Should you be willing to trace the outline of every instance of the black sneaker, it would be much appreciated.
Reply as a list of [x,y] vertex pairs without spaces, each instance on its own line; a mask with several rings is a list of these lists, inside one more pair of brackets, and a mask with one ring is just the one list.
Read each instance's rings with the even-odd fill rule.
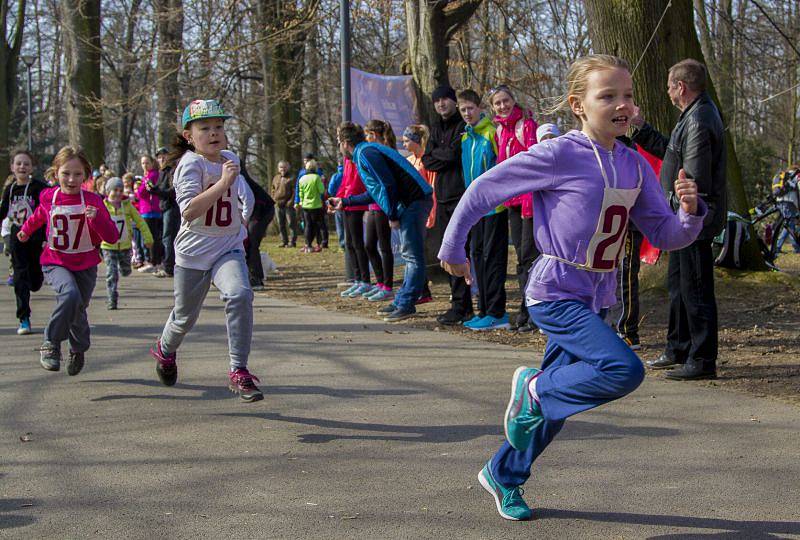
[[380,315],[387,316],[397,310],[397,306],[392,302],[376,311],[378,315]]
[[391,313],[384,317],[384,322],[398,322],[409,318],[414,316],[416,312],[414,310],[402,308],[397,308]]
[[169,355],[164,355],[161,348],[160,338],[150,350],[150,354],[157,360],[156,371],[159,379],[165,386],[172,386],[176,384],[177,378],[176,352]]
[[66,365],[66,371],[69,376],[73,376],[77,375],[81,371],[84,366],[84,360],[85,360],[83,352],[78,352],[70,351],[68,359]]
[[118,309],[117,302],[116,300],[108,300],[107,303],[107,309],[110,310],[116,310]]
[[462,323],[471,319],[474,317],[474,313],[461,314],[452,309],[451,309],[441,315],[437,316],[436,320],[440,324],[453,326],[462,324]]
[[53,344],[48,341],[45,341],[40,348],[40,364],[45,370],[52,371],[59,371],[60,368],[61,354],[60,350],[56,348]]

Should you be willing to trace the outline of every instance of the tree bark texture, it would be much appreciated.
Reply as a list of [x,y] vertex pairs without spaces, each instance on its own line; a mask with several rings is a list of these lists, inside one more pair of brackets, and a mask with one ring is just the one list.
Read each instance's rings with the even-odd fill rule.
[[175,135],[180,113],[180,88],[178,82],[178,78],[183,46],[182,40],[184,21],[182,0],[155,0],[154,4],[159,37],[156,76],[157,81],[156,86],[158,109],[158,146],[166,146],[171,143]]
[[[0,72],[3,76],[0,87],[0,170],[9,171],[9,152],[11,140],[10,127],[11,117],[18,95],[18,74],[19,58],[22,42],[25,19],[25,0],[20,0],[17,6],[15,21],[9,17],[9,0],[0,0],[0,30],[2,30],[2,43],[0,43]],[[13,22],[16,32],[7,40],[9,22]]]
[[96,166],[103,162],[105,150],[101,98],[101,76],[100,68],[101,52],[100,29],[100,0],[64,0],[61,4],[67,49],[66,53],[68,91],[67,114],[69,141],[71,145],[82,147],[92,165]]
[[[665,134],[669,134],[676,122],[679,111],[672,106],[666,92],[669,67],[686,58],[692,58],[705,63],[694,25],[692,0],[672,0],[672,5],[666,12],[664,18],[634,76],[634,95],[649,123]],[[614,54],[627,60],[634,68],[669,1],[670,0],[586,0],[587,16],[594,52]],[[750,206],[743,186],[741,171],[730,135],[726,131],[728,202],[729,209],[743,216],[748,216]],[[750,238],[743,247],[745,263],[749,269],[760,270],[767,269],[758,246],[756,235],[751,226]],[[719,104],[711,77],[707,89],[712,98]]]

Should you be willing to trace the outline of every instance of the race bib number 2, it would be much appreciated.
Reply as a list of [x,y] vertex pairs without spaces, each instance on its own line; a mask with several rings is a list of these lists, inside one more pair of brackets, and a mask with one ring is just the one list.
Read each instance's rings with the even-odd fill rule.
[[609,270],[614,268],[618,259],[622,245],[623,236],[625,232],[628,220],[628,211],[626,207],[621,205],[611,205],[606,208],[602,218],[600,231],[594,234],[600,235],[604,238],[598,242],[591,258],[593,268],[600,270]]

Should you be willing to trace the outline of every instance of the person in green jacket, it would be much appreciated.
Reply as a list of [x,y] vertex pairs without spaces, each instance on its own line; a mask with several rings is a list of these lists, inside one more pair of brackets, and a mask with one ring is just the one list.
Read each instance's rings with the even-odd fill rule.
[[107,268],[106,281],[108,297],[107,302],[107,309],[112,310],[117,309],[118,297],[118,283],[120,274],[128,277],[131,273],[131,263],[132,231],[134,225],[141,232],[144,244],[148,248],[152,247],[153,237],[146,223],[129,199],[123,195],[123,182],[120,178],[116,177],[108,180],[106,184],[107,197],[104,202],[119,232],[119,240],[113,244],[102,242],[101,248],[105,264]]
[[[306,253],[311,252],[318,252],[322,250],[322,246],[318,242],[318,245],[312,249],[311,245],[319,230],[325,217],[325,210],[323,207],[323,201],[325,197],[325,188],[321,176],[316,173],[311,172],[303,175],[298,182],[298,191],[299,203],[304,215],[305,231],[305,246],[301,251]],[[317,170],[315,160],[308,160],[306,163],[306,171],[313,171]]]

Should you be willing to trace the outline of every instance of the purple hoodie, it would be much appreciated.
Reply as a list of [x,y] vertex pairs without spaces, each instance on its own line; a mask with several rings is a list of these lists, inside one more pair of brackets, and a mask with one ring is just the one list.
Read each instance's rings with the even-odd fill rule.
[[[576,264],[585,264],[588,246],[598,226],[603,197],[604,181],[590,142],[584,133],[573,130],[563,136],[539,143],[490,169],[470,185],[461,199],[447,227],[438,258],[451,263],[465,263],[464,247],[469,229],[485,214],[503,201],[522,193],[533,192],[534,222],[534,235],[537,246],[542,253],[564,259]],[[630,218],[655,247],[664,250],[679,249],[693,243],[702,228],[706,207],[698,197],[698,215],[688,215],[681,209],[675,215],[668,205],[652,169],[643,157],[617,141],[612,152],[595,143],[612,187],[635,189],[638,183],[640,169],[643,179],[640,193],[630,212]],[[595,273],[543,255],[534,262],[528,281],[525,296],[534,301],[579,300],[596,312],[615,304],[616,271]]]

